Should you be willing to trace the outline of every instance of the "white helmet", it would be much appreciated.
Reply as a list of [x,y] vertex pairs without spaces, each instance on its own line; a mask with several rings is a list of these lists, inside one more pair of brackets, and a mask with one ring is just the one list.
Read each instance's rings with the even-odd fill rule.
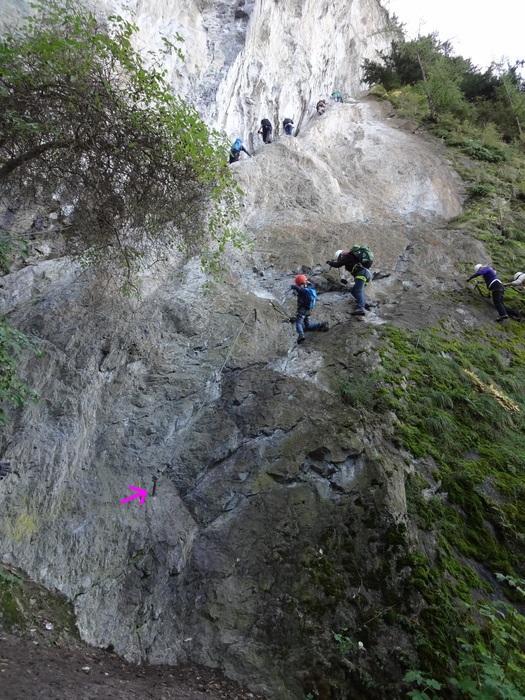
[[524,275],[524,273],[522,272],[518,272],[514,275],[513,279],[516,280],[520,277]]
[[335,256],[336,261],[343,252],[344,254],[344,250],[340,250],[336,251]]
[[475,269],[474,267],[475,272],[479,271],[483,266],[482,264],[479,264],[475,265]]

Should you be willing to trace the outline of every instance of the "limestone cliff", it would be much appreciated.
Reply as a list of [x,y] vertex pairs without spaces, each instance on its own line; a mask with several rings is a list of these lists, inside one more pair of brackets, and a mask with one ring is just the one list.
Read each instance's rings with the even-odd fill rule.
[[[374,0],[346,2],[212,2],[188,0],[179,4],[138,2],[135,9],[146,44],[162,29],[187,36],[187,65],[171,69],[215,125],[233,135],[253,136],[261,116],[293,116],[301,128],[297,138],[280,136],[269,146],[253,141],[255,157],[232,166],[245,193],[242,228],[253,240],[253,251],[229,251],[227,275],[208,292],[197,261],[166,260],[145,274],[141,301],[118,299],[69,259],[47,259],[35,249],[26,267],[2,278],[1,312],[36,341],[45,356],[29,361],[23,375],[42,397],[39,403],[16,413],[2,435],[0,458],[12,461],[13,473],[0,484],[0,550],[2,559],[73,600],[82,637],[94,645],[109,646],[132,661],[173,664],[189,659],[224,668],[229,675],[277,698],[303,697],[298,677],[321,659],[314,640],[336,628],[349,628],[385,603],[385,589],[403,590],[404,571],[396,570],[388,534],[403,526],[412,545],[419,536],[407,518],[405,493],[406,457],[391,441],[394,417],[388,413],[371,424],[356,410],[341,404],[339,391],[344,378],[379,366],[377,328],[388,321],[424,327],[442,315],[438,294],[457,288],[455,266],[482,253],[481,245],[446,229],[446,220],[462,211],[462,186],[437,145],[392,116],[387,105],[359,95],[359,64],[384,43],[385,13]],[[351,297],[324,264],[334,251],[356,242],[368,243],[376,254],[375,279],[368,296],[374,306],[363,323],[351,316]],[[315,316],[330,323],[329,334],[310,334],[304,346],[296,346],[294,330],[268,302],[294,313],[289,287],[296,273],[307,272],[323,291]],[[371,665],[373,652],[380,656],[387,676],[396,677],[396,656],[411,645],[401,628],[392,628],[389,638],[365,641],[371,650],[362,665]],[[321,118],[312,112],[316,100],[336,86],[354,96],[344,104],[332,104]],[[150,490],[145,504],[120,504],[132,483]],[[449,309],[457,325],[474,325],[477,319],[464,309]],[[329,574],[343,560],[346,579]]]

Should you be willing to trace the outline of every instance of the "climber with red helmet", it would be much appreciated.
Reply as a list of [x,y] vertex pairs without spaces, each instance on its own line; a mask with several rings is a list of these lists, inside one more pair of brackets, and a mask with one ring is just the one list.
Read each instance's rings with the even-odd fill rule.
[[301,274],[295,277],[295,284],[291,284],[291,288],[297,295],[298,299],[297,303],[296,328],[298,335],[297,343],[301,343],[305,341],[304,331],[328,331],[329,327],[327,322],[320,322],[310,323],[310,317],[311,311],[315,308],[317,301],[317,293],[309,281],[307,275]]
[[467,279],[467,282],[477,277],[483,277],[484,282],[491,294],[494,305],[499,314],[498,318],[496,318],[496,322],[502,322],[510,316],[513,320],[522,321],[523,317],[520,311],[509,307],[504,304],[504,294],[505,288],[503,284],[499,279],[495,270],[491,267],[487,265],[477,264],[474,269],[474,273]]

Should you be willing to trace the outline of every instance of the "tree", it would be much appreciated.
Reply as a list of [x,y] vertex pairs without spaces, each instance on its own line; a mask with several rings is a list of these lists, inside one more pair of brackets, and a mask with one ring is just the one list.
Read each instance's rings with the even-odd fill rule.
[[[230,221],[236,219],[238,190],[226,164],[227,145],[223,136],[209,129],[193,108],[171,92],[162,70],[148,66],[131,44],[138,27],[116,15],[104,21],[87,9],[78,9],[72,0],[38,0],[34,15],[2,40],[0,49],[0,191],[5,203],[14,199],[58,213],[68,252],[83,254],[85,260],[105,265],[123,276],[122,283],[130,285],[144,260],[173,247],[192,253],[214,247],[213,240],[222,248],[228,239],[240,240]],[[166,49],[181,52],[166,40]]]

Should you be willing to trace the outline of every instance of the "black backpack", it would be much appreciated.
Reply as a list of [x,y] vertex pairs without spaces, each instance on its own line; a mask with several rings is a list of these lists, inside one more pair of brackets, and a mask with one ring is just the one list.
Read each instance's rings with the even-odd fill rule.
[[265,128],[266,129],[271,129],[272,127],[271,122],[267,119],[262,119],[261,122],[261,126]]

